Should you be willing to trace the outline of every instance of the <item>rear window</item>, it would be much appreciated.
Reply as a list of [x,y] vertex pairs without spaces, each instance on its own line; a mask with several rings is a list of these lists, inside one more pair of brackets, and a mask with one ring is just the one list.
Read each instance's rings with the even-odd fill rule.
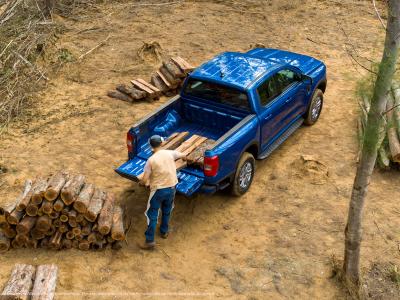
[[249,111],[250,109],[247,95],[244,93],[234,88],[229,87],[214,83],[195,79],[189,79],[183,94],[210,101],[236,107],[244,110]]

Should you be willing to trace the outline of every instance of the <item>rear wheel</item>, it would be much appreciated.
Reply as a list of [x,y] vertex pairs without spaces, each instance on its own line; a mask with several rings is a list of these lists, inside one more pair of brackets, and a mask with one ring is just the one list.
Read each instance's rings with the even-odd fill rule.
[[318,89],[316,89],[314,93],[308,109],[307,113],[305,117],[305,122],[303,122],[307,125],[312,125],[316,123],[319,118],[323,105],[323,94],[322,90]]
[[247,192],[251,185],[254,176],[255,166],[255,160],[252,154],[245,152],[240,159],[235,175],[234,179],[232,183],[232,194],[235,196],[240,196]]

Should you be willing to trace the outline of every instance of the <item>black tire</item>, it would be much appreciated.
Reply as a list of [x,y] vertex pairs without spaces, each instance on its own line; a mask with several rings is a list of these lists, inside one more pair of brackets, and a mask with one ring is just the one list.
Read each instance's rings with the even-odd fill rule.
[[231,191],[234,196],[240,196],[247,192],[250,187],[254,177],[255,167],[255,160],[252,154],[246,152],[242,154],[242,155],[239,161],[233,182],[232,181]]
[[306,114],[304,123],[310,126],[316,123],[319,118],[320,115],[323,107],[323,94],[322,90],[318,89],[316,89],[313,95],[311,100]]

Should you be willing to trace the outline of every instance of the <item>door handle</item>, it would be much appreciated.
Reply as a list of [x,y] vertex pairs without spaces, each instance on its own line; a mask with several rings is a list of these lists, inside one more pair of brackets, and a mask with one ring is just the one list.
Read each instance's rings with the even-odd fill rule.
[[267,115],[265,118],[264,116],[264,120],[269,120],[272,116],[272,114]]

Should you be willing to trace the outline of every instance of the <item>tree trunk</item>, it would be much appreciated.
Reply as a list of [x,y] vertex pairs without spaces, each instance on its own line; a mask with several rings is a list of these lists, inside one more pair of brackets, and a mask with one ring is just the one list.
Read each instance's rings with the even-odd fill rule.
[[33,283],[35,272],[35,267],[31,265],[16,264],[12,271],[11,276],[9,280],[0,297],[0,299],[4,300],[9,299],[15,299],[26,300],[31,298],[29,294],[33,285]]
[[48,201],[52,201],[56,200],[59,195],[62,188],[63,188],[69,177],[69,174],[65,171],[60,171],[51,177],[48,183],[48,186],[44,196]]
[[80,213],[84,214],[87,210],[87,208],[93,195],[95,188],[93,184],[85,184],[77,199],[74,203],[74,209]]
[[58,271],[58,267],[53,264],[51,265],[41,265],[37,267],[34,286],[33,285],[31,300],[50,300],[54,299],[54,295],[56,287],[57,281]]
[[362,218],[365,198],[370,180],[375,164],[377,156],[377,151],[379,147],[380,136],[384,130],[384,121],[383,114],[385,110],[395,69],[398,56],[400,28],[400,1],[396,0],[388,0],[388,18],[385,42],[385,46],[375,85],[363,141],[361,158],[358,166],[351,197],[347,222],[345,233],[344,272],[347,280],[353,284],[358,286],[360,282],[360,248],[362,236]]
[[68,181],[64,186],[61,191],[61,198],[64,202],[67,205],[71,205],[75,200],[75,199],[79,194],[85,182],[85,176],[83,175],[78,175],[74,176],[70,179]]
[[101,190],[96,188],[93,196],[91,200],[87,211],[85,215],[85,217],[88,221],[93,222],[95,221],[102,208],[105,196],[105,192]]
[[113,195],[111,193],[107,193],[106,196],[103,207],[100,213],[98,220],[98,230],[101,234],[105,235],[109,233],[111,229],[113,222],[113,211],[115,199]]
[[123,211],[121,207],[122,206],[117,205],[114,207],[113,218],[113,223],[111,233],[111,235],[114,240],[123,240],[125,239],[125,235],[123,215]]

